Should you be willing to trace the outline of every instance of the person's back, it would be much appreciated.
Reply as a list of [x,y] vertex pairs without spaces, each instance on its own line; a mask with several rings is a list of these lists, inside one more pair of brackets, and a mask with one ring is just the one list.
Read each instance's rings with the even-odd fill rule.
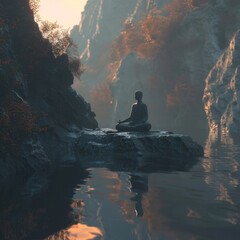
[[135,98],[137,101],[137,103],[134,103],[132,106],[130,117],[126,119],[123,121],[119,121],[119,123],[116,127],[117,130],[120,131],[149,131],[151,128],[151,124],[147,123],[148,118],[148,114],[147,105],[142,102],[143,93],[141,91],[137,91],[135,94]]
[[146,104],[145,104],[141,102],[140,103],[136,103],[132,105],[132,114],[131,112],[132,117],[131,121],[134,123],[139,123],[146,122],[148,119],[148,113]]

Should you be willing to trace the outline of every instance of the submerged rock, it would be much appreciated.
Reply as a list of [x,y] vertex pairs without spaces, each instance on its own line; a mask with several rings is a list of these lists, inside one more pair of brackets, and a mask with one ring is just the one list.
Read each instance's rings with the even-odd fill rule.
[[176,134],[170,132],[160,131],[154,131],[145,133],[135,132],[115,132],[106,130],[102,130],[92,131],[82,131],[77,143],[77,152],[80,154],[97,154],[120,153],[130,153],[134,152],[139,154],[148,153],[155,153],[167,156],[167,155],[176,156],[186,156],[199,157],[203,156],[203,147],[193,141],[190,137],[186,135]]

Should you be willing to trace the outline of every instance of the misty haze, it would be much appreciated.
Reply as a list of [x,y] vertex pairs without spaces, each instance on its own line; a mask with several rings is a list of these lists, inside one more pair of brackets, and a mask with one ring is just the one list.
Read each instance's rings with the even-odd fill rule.
[[0,0],[0,240],[158,240],[190,240],[194,239],[215,240],[238,240],[240,235],[240,198],[239,194],[240,140],[240,79],[239,75],[240,57],[240,0],[77,0],[73,1],[17,0]]

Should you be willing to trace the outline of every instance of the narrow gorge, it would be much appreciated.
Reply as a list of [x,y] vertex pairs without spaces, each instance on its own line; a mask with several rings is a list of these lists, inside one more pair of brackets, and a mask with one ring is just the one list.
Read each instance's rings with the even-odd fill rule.
[[[239,192],[240,180],[240,74],[240,0],[86,0],[85,10],[79,9],[78,21],[68,31],[40,15],[40,5],[45,3],[47,15],[52,17],[55,13],[67,24],[77,3],[80,8],[85,4],[84,0],[0,0],[0,240],[128,240],[191,239],[214,240],[239,240],[240,232]],[[51,38],[46,37],[45,32],[52,33]],[[64,37],[64,48],[59,35]],[[134,110],[139,116],[132,117]]]
[[[209,92],[209,76],[214,66],[219,60],[231,43],[231,39],[235,36],[240,27],[239,20],[239,13],[240,7],[238,1],[211,0],[207,1],[193,1],[193,5],[188,5],[188,1],[181,1],[139,0],[133,1],[103,0],[101,1],[88,1],[82,16],[80,24],[72,29],[72,38],[78,45],[78,51],[86,69],[80,81],[76,80],[73,87],[91,102],[99,120],[100,126],[114,126],[118,120],[129,114],[129,110],[133,94],[137,88],[144,92],[144,98],[149,106],[150,118],[155,129],[173,130],[182,132],[201,131],[213,131],[211,116],[215,114],[209,110],[204,111],[206,105],[214,105],[212,98],[206,97],[207,92],[212,95],[218,94]],[[226,122],[231,121],[231,113],[225,109],[220,115],[225,115]],[[235,123],[231,132],[239,132],[239,122]],[[219,82],[217,74],[211,77],[211,81]],[[218,119],[219,129],[226,129],[222,122]],[[235,109],[239,111],[239,103],[236,96]],[[231,62],[226,68],[231,68]],[[224,66],[219,64],[218,69]],[[232,51],[237,52],[236,47]],[[225,99],[226,103],[231,99]],[[236,82],[240,81],[236,77]],[[234,86],[234,91],[238,91]]]

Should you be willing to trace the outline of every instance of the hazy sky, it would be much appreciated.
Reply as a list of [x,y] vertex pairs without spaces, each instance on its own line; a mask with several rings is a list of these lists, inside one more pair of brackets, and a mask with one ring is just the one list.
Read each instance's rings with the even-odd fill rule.
[[81,16],[81,12],[82,12],[87,1],[88,0],[40,0],[41,3],[39,11],[40,15],[43,20],[56,21],[65,28],[70,28],[74,25],[79,23]]

